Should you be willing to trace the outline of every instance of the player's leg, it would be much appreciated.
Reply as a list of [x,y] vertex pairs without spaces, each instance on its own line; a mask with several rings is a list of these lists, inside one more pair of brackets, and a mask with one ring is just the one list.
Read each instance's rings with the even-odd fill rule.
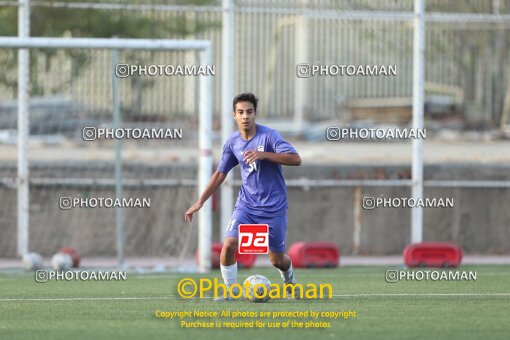
[[[292,265],[292,262],[289,256],[285,254],[286,235],[287,223],[287,215],[271,217],[267,223],[269,226],[269,257],[272,264],[275,268],[277,268],[284,283],[288,285],[294,285],[297,283]],[[299,298],[301,292],[297,286],[289,287],[287,289],[287,297],[292,297]]]
[[231,285],[236,284],[237,278],[237,270],[236,253],[238,245],[238,238],[226,235],[224,241],[220,256],[220,267],[223,279],[225,284],[229,289]]
[[270,251],[269,256],[271,262],[273,266],[277,268],[281,276],[284,283],[295,284],[296,282],[291,260],[289,256],[284,253],[278,253]]
[[[227,227],[227,228],[223,245],[220,255],[220,267],[222,276],[228,291],[233,284],[237,283],[237,274],[238,268],[236,259],[236,255],[238,247],[238,225],[244,223],[250,223],[246,220],[246,216],[241,212],[235,209],[234,211]],[[221,296],[217,297],[214,301],[229,301],[233,300],[227,295],[227,297]]]

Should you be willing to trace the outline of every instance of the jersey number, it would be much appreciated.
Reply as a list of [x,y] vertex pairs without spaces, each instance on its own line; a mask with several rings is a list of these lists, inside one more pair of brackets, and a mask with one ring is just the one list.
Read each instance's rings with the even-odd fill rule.
[[228,231],[232,231],[235,223],[236,221],[236,219],[232,219],[229,224],[228,229],[227,227]]
[[250,172],[257,171],[257,168],[256,161],[252,162],[254,163],[249,164],[249,168],[250,170],[249,169]]

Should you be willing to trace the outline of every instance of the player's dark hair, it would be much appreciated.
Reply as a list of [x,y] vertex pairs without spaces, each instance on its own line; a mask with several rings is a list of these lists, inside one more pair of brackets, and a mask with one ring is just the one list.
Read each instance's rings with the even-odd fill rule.
[[252,93],[246,92],[248,93],[242,93],[236,96],[233,101],[233,109],[234,113],[236,109],[236,104],[239,102],[249,102],[253,104],[254,109],[255,113],[257,110],[257,106],[258,98]]

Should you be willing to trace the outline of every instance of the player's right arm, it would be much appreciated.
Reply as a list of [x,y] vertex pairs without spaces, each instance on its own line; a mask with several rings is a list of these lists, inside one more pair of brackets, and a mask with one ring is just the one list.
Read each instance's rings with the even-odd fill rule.
[[191,223],[194,213],[200,209],[210,196],[214,194],[214,193],[223,182],[231,169],[238,164],[238,160],[235,157],[232,151],[230,144],[230,139],[225,144],[223,148],[222,156],[219,163],[217,170],[212,176],[206,188],[197,201],[189,208],[184,217],[186,222],[187,221]]
[[185,214],[185,221],[192,222],[193,214],[200,209],[210,196],[213,195],[223,182],[225,179],[227,174],[222,172],[216,171],[212,176],[206,188],[202,194],[196,202],[189,208]]

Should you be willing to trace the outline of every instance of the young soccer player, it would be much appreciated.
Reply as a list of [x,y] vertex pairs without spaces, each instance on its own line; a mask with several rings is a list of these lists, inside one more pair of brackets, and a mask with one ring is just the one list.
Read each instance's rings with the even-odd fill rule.
[[[243,224],[269,224],[269,257],[271,262],[279,271],[284,283],[291,284],[296,283],[291,261],[289,256],[285,254],[285,246],[287,222],[287,199],[286,188],[281,165],[297,166],[301,165],[301,159],[294,147],[284,140],[278,132],[265,126],[256,124],[257,106],[258,99],[251,93],[241,93],[233,99],[233,115],[239,130],[231,135],[224,145],[221,159],[218,167],[205,190],[196,202],[188,210],[185,214],[185,220],[191,222],[194,213],[200,209],[208,198],[217,190],[233,167],[239,164],[242,178],[242,184],[234,210],[228,226],[220,257],[221,272],[226,286],[229,287],[237,281],[237,268],[236,255],[238,247],[238,225]],[[295,286],[295,297],[299,296],[298,286]],[[228,295],[226,300],[233,300]],[[215,300],[225,300],[220,297]]]

